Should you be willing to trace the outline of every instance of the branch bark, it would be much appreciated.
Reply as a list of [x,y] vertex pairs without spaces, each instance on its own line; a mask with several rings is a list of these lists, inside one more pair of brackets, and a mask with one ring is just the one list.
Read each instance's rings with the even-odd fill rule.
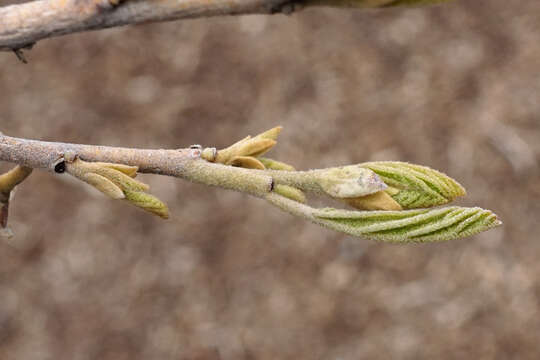
[[20,50],[28,48],[42,39],[78,32],[102,29],[133,24],[225,15],[290,13],[307,6],[350,7],[362,7],[366,8],[408,5],[422,5],[442,2],[447,0],[38,0],[32,2],[8,6],[0,8],[0,50],[14,51],[20,59],[25,61]]
[[[77,157],[88,162],[99,162],[121,164],[139,167],[137,172],[171,176],[202,184],[243,192],[258,197],[264,197],[277,184],[295,187],[316,194],[326,194],[324,183],[330,169],[323,169],[303,171],[257,170],[220,164],[205,160],[202,155],[202,149],[197,147],[173,150],[157,149],[140,149],[116,147],[74,144],[58,142],[50,142],[22,139],[0,134],[0,161],[10,162],[32,169],[44,169],[58,172],[57,165],[64,160],[69,161]],[[359,196],[373,193],[382,189],[385,185],[370,178],[372,171],[359,169],[351,169],[353,178],[351,188]],[[358,182],[359,177],[366,179],[362,182]]]
[[156,149],[139,149],[115,147],[72,144],[67,143],[38,141],[10,137],[0,134],[0,161],[6,161],[30,168],[54,171],[57,164],[66,158],[78,157],[89,162],[104,162],[137,166],[139,172],[179,177],[194,182],[243,192],[259,197],[267,193],[272,187],[272,178],[264,172],[212,163],[201,158],[201,148],[190,148],[174,150]]
[[113,4],[116,0],[40,0],[32,2],[8,6],[0,8],[0,50],[16,50],[27,47],[42,39],[73,33],[147,22],[154,22],[221,15],[258,14],[268,14],[280,11],[281,5],[290,0],[127,0],[117,6]]

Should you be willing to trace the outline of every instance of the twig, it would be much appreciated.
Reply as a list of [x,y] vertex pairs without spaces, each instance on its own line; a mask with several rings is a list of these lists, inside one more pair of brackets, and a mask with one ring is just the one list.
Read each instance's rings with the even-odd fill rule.
[[27,3],[0,7],[0,50],[14,51],[21,60],[20,49],[24,49],[43,39],[78,32],[95,30],[140,23],[168,21],[183,19],[228,15],[291,13],[307,6],[354,7],[383,7],[401,5],[414,5],[440,2],[445,0],[289,0],[127,0],[123,1],[115,0],[40,0]]
[[213,1],[203,0],[127,0],[116,7],[107,0],[39,0],[0,8],[0,50],[14,50],[23,48],[42,39],[78,32],[94,30],[146,22],[153,22],[221,15],[256,14],[268,14],[276,12],[286,0],[217,0]]
[[[113,199],[121,199],[163,218],[169,218],[168,208],[165,203],[148,193],[149,187],[133,178],[140,172],[173,176],[199,183],[238,191],[261,198],[287,212],[329,228],[352,235],[393,242],[415,242],[448,240],[468,236],[502,224],[491,211],[478,208],[451,207],[436,209],[424,209],[448,203],[457,197],[465,195],[465,191],[457,182],[436,170],[412,164],[396,162],[375,162],[332,168],[296,172],[290,165],[270,159],[259,157],[275,146],[281,126],[253,137],[249,136],[222,150],[195,145],[187,149],[171,150],[151,150],[59,143],[28,140],[0,135],[0,160],[18,164],[20,169],[29,173],[32,168],[41,168],[60,173],[66,172],[94,187]],[[326,196],[343,201],[355,208],[374,211],[354,211],[341,209],[317,209],[304,204],[306,200],[305,192]],[[9,191],[25,177],[18,177],[16,181],[4,182],[4,187]],[[12,177],[3,175],[6,180]]]
[[[202,149],[196,146],[190,148],[173,150],[158,149],[152,150],[102,146],[71,144],[67,143],[38,141],[10,137],[0,134],[0,160],[14,163],[36,169],[44,169],[61,173],[65,171],[63,161],[77,157],[88,162],[101,162],[136,166],[139,172],[171,176],[176,177],[203,184],[247,193],[254,196],[263,197],[272,189],[274,181],[282,185],[297,187],[313,193],[322,194],[329,192],[333,194],[332,190],[323,189],[324,185],[320,185],[321,181],[331,169],[299,171],[259,170],[223,165],[205,160]],[[369,183],[372,172],[366,170],[353,173],[355,182],[359,176],[366,176],[366,183],[361,183],[352,189],[358,195],[367,195],[381,190],[386,186],[381,182],[373,181]]]
[[[67,154],[71,157],[75,155],[88,162],[102,162],[122,164],[138,167],[139,172],[172,176],[186,179],[191,181],[249,193],[253,195],[257,195],[269,190],[271,185],[271,178],[262,174],[254,174],[252,170],[211,163],[201,158],[201,150],[197,148],[190,148],[174,150],[155,149],[154,150],[72,144],[56,142],[49,142],[21,139],[0,135],[0,160],[15,163],[36,169],[46,169],[53,171]],[[236,181],[241,177],[243,181]]]

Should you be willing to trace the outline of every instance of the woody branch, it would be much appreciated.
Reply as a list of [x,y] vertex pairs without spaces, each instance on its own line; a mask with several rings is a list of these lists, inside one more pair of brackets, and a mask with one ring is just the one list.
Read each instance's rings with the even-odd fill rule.
[[315,6],[342,7],[387,7],[405,5],[422,5],[443,2],[447,0],[38,0],[21,4],[0,7],[0,50],[14,51],[22,58],[20,50],[30,47],[38,41],[43,39],[72,33],[102,29],[133,24],[215,16],[221,15],[265,14],[284,13],[289,14],[304,7]]
[[127,0],[117,5],[118,0],[40,0],[22,4],[7,6],[0,8],[0,50],[15,50],[27,47],[42,39],[73,33],[147,22],[156,22],[190,18],[207,17],[220,15],[257,14],[268,14],[280,11],[281,6],[286,0],[136,0]]

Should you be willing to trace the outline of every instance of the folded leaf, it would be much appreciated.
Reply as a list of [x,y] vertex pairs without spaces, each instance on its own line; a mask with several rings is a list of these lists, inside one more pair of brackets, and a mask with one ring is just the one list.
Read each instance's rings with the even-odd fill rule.
[[149,187],[148,185],[132,178],[124,173],[110,167],[102,166],[93,166],[92,172],[105,177],[124,190],[139,191],[148,191]]
[[[234,158],[240,156],[248,156],[257,157],[269,151],[277,142],[277,138],[283,127],[278,126],[260,134],[254,137],[248,136],[226,148],[218,151],[213,160],[218,163],[227,164]],[[205,154],[204,158],[206,159],[210,158],[209,154]]]
[[94,187],[98,190],[105,194],[113,199],[124,199],[125,196],[121,188],[108,179],[103,176],[93,173],[90,173],[82,175],[81,179]]
[[265,168],[264,164],[257,159],[257,158],[250,156],[235,156],[226,164],[228,165],[235,166],[244,168],[253,169],[264,170]]
[[121,164],[97,162],[86,162],[73,155],[65,165],[66,169],[69,174],[91,185],[106,195],[114,199],[123,199],[147,211],[166,219],[169,215],[167,206],[157,198],[144,192],[150,189],[148,185],[134,179],[137,174],[138,168]]
[[8,226],[9,204],[13,196],[15,187],[25,180],[32,172],[32,168],[18,165],[6,173],[0,175],[0,238],[9,238],[13,237],[13,233]]
[[360,210],[402,210],[402,208],[386,191],[380,191],[373,194],[368,195],[360,197],[352,198],[347,198],[343,199],[344,202],[353,207]]
[[277,126],[258,135],[253,138],[255,139],[259,138],[270,139],[276,141],[283,128],[282,126]]
[[131,166],[122,164],[110,163],[103,163],[101,164],[106,164],[105,166],[110,168],[121,172],[133,178],[136,177],[138,171],[138,167],[136,166]]
[[160,200],[156,197],[152,195],[142,192],[134,191],[130,191],[125,191],[126,200],[132,204],[158,216],[165,219],[169,219],[169,211],[167,205]]
[[306,203],[306,198],[303,192],[300,190],[296,188],[290,186],[277,184],[274,188],[274,192],[288,198],[289,199],[302,203]]
[[377,174],[385,184],[390,187],[387,192],[405,209],[431,207],[444,204],[452,201],[457,197],[466,195],[465,189],[461,185],[451,178],[440,172],[427,167],[401,162],[384,162],[373,162],[360,164],[360,166],[371,170]]
[[266,200],[283,210],[291,214],[311,221],[322,226],[344,233],[359,237],[389,242],[403,243],[444,241],[466,237],[489,229],[502,224],[491,211],[479,208],[451,207],[432,209],[425,209],[394,211],[354,211],[330,208],[317,209],[289,199],[273,192],[266,196]]
[[288,164],[272,159],[268,158],[264,158],[258,157],[259,161],[264,165],[266,169],[273,170],[294,171],[295,169],[294,167]]
[[27,167],[21,166],[17,166],[5,173],[0,175],[0,193],[9,194],[14,188],[28,177],[31,173],[32,169]]
[[313,212],[313,216],[323,225],[332,229],[356,236],[391,242],[428,242],[443,241],[466,237],[502,224],[491,211],[476,207],[472,208],[456,207],[447,207],[445,208],[412,210],[400,211],[352,211],[332,209],[318,209]]

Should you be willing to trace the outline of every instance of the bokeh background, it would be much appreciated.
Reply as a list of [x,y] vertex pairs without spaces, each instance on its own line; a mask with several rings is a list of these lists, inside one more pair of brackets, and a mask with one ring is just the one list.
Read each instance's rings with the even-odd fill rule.
[[260,200],[167,177],[143,176],[159,197],[167,201],[174,216],[167,222],[120,202],[111,201],[86,186],[58,175],[37,171],[18,189],[10,220],[17,237],[0,243],[0,359],[342,359],[538,359],[540,355],[540,236],[540,1],[462,0],[440,6],[417,9],[348,10],[313,8],[293,15],[226,17],[127,27],[45,40],[28,53],[29,65],[23,65],[10,53],[0,53],[0,130],[12,136],[57,141],[154,148],[180,148],[194,143],[222,147],[240,138],[280,124],[286,127],[272,156],[306,169],[376,160],[403,160],[434,167],[459,180],[470,193],[460,204],[490,208],[504,221],[504,226],[468,239],[439,244],[404,246],[376,243],[335,233],[287,215]]

